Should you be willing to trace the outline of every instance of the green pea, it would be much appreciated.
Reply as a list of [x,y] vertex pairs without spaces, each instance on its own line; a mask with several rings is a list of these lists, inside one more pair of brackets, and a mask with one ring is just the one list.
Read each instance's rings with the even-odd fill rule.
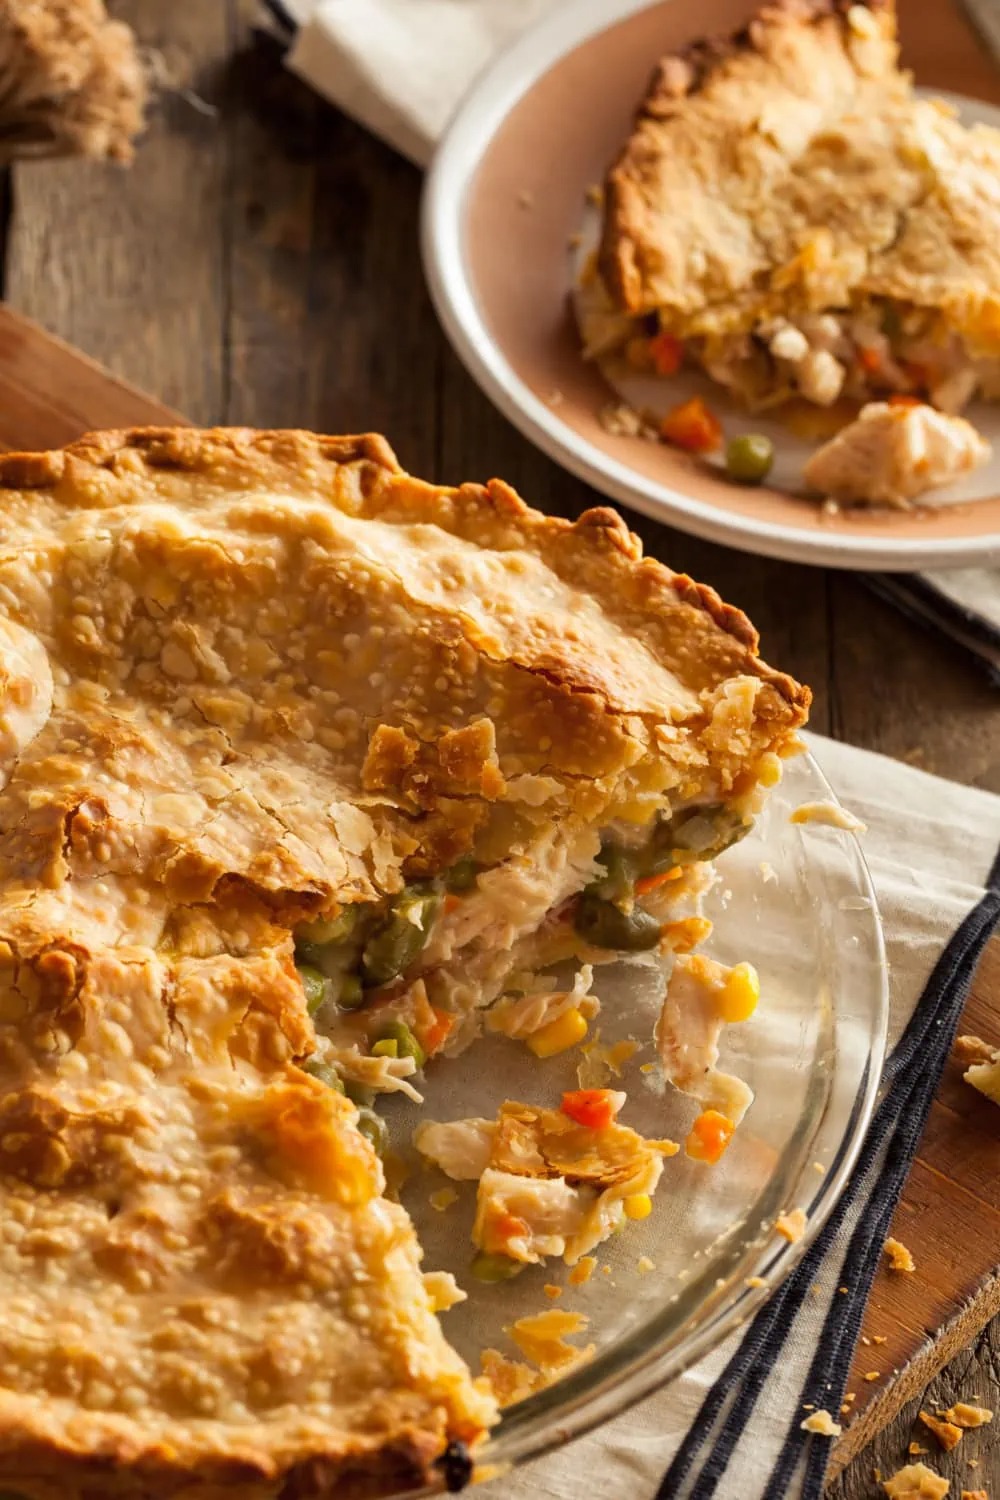
[[773,444],[768,437],[757,434],[745,434],[731,439],[726,448],[725,463],[727,474],[736,482],[748,485],[761,484],[771,470],[774,457]]
[[598,859],[607,874],[587,888],[607,901],[620,900],[631,896],[638,873],[636,856],[633,852],[613,843],[602,844]]
[[371,1106],[376,1096],[376,1089],[357,1080],[347,1079],[344,1083],[344,1091],[347,1097],[360,1108]]
[[391,1022],[382,1029],[382,1040],[394,1042],[397,1048],[396,1055],[402,1057],[412,1057],[420,1069],[426,1061],[426,1053],[410,1027],[401,1022]]
[[361,981],[355,974],[342,974],[332,981],[336,1002],[341,1009],[350,1010],[358,1009],[364,1004],[365,996]]
[[313,967],[307,964],[300,964],[296,967],[303,986],[308,1013],[312,1016],[328,1000],[333,996],[333,985],[329,978]]
[[362,956],[362,977],[367,986],[383,985],[400,976],[416,959],[424,947],[441,899],[440,893],[430,886],[415,885],[406,888],[396,899],[385,922],[374,932],[365,945]]
[[371,1055],[381,1057],[397,1058],[399,1055],[399,1047],[397,1041],[392,1038],[384,1038],[375,1042],[371,1049]]
[[317,1059],[309,1058],[302,1066],[304,1071],[341,1095],[346,1093],[344,1082],[335,1068]]
[[466,892],[475,886],[478,876],[478,868],[474,860],[469,856],[465,856],[457,861],[444,876],[446,889],[451,892]]
[[316,945],[338,944],[346,940],[353,931],[358,919],[358,907],[351,905],[343,908],[335,917],[321,918],[299,927],[295,934],[297,942]]
[[525,1269],[525,1263],[505,1255],[480,1251],[474,1256],[470,1266],[470,1271],[475,1278],[485,1283],[496,1283],[513,1278]]
[[369,1141],[379,1156],[383,1155],[388,1147],[389,1139],[388,1129],[382,1117],[369,1107],[365,1106],[359,1108],[357,1128]]
[[635,906],[628,912],[590,892],[584,892],[578,902],[574,919],[575,930],[588,942],[595,946],[614,951],[643,951],[655,947],[661,937],[661,927],[654,917],[639,906]]

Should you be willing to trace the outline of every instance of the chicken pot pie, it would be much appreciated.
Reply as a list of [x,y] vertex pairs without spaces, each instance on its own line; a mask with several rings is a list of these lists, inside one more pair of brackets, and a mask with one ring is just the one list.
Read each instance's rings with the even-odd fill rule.
[[623,347],[633,362],[665,374],[687,356],[752,408],[770,407],[796,396],[826,407],[843,395],[861,401],[893,392],[914,393],[953,413],[976,395],[995,400],[1000,388],[1000,132],[984,126],[965,128],[943,102],[915,96],[910,76],[899,70],[894,10],[886,0],[776,0],[733,37],[704,41],[660,62],[629,139],[607,178],[598,275],[591,278],[583,302],[583,331],[592,354]]
[[440,1332],[440,1277],[424,1279],[412,1224],[384,1191],[372,1094],[409,1083],[430,1055],[459,1048],[510,970],[574,953],[585,961],[672,945],[668,891],[694,884],[706,858],[744,831],[806,714],[808,691],[761,663],[751,625],[710,591],[648,559],[614,512],[591,509],[572,524],[533,512],[501,482],[440,489],[403,474],[382,439],[182,428],[94,434],[57,453],[0,457],[0,1293],[0,1484],[32,1500],[170,1496],[377,1496],[444,1476],[457,1489],[497,1410]]

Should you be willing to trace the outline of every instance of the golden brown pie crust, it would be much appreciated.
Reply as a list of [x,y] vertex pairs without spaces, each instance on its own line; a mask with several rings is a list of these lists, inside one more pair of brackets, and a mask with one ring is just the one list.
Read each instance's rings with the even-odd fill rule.
[[[370,1496],[426,1482],[449,1443],[475,1444],[496,1410],[444,1339],[422,1281],[414,1232],[402,1208],[384,1198],[381,1165],[355,1126],[355,1107],[296,1067],[317,1042],[293,962],[291,928],[313,914],[392,893],[410,873],[440,868],[475,843],[503,853],[543,816],[599,816],[638,781],[738,795],[762,756],[786,747],[805,716],[809,692],[759,662],[752,626],[713,592],[647,559],[617,514],[592,509],[573,524],[533,512],[503,483],[442,489],[406,476],[381,438],[179,428],[93,434],[59,452],[0,457],[0,1354],[0,1481],[34,1500],[193,1496]],[[544,776],[556,789],[545,809],[516,801],[521,780]]]

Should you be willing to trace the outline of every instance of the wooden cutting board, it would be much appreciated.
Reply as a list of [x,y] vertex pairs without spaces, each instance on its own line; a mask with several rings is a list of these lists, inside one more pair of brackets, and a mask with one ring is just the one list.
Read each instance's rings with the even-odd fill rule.
[[[1000,1112],[962,1082],[959,1068],[948,1066],[896,1218],[894,1233],[912,1250],[917,1266],[913,1276],[879,1272],[866,1316],[864,1332],[849,1388],[857,1392],[854,1413],[834,1453],[834,1468],[842,1468],[948,1360],[1000,1310],[1000,1201],[997,1191]],[[185,419],[121,381],[88,358],[0,304],[0,448],[37,449],[59,446],[92,429],[133,425],[177,424]],[[994,940],[974,983],[962,1028],[1000,1045],[1000,940]],[[864,1381],[865,1373],[879,1370],[878,1381]]]

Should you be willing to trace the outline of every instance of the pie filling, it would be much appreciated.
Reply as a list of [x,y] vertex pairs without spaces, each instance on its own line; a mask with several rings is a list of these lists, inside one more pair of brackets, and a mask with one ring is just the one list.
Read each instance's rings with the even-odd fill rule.
[[[410,1078],[436,1053],[458,1053],[475,1036],[485,1007],[504,1015],[512,980],[563,961],[608,962],[629,954],[684,951],[705,929],[677,917],[698,898],[708,862],[751,830],[753,797],[731,802],[702,802],[660,812],[644,827],[613,821],[600,836],[593,827],[548,834],[532,852],[481,869],[472,858],[462,858],[437,877],[413,881],[388,900],[342,907],[336,914],[300,926],[295,932],[295,962],[321,1043],[306,1067],[367,1109],[376,1093],[402,1090],[419,1099]],[[538,1020],[545,1025],[557,1018],[551,1007]]]
[[610,300],[592,292],[583,299],[582,320],[586,351],[593,358],[619,353],[637,373],[672,376],[688,358],[751,409],[765,409],[798,398],[826,408],[842,398],[859,403],[900,394],[925,399],[947,413],[961,412],[974,398],[1000,399],[1000,354],[971,345],[939,310],[878,298],[867,299],[855,306],[759,319],[749,331],[678,337],[662,326],[658,313],[635,319],[610,310]]

